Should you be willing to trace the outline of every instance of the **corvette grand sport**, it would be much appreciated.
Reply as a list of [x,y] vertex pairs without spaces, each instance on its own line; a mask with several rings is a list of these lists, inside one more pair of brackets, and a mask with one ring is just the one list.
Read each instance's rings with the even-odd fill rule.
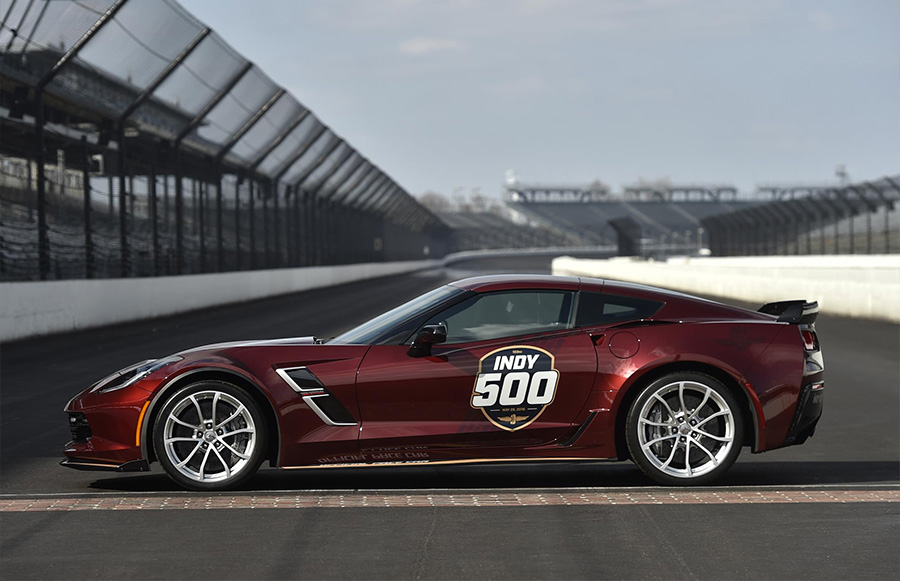
[[650,478],[667,486],[711,483],[729,469],[745,445],[756,453],[802,443],[814,433],[823,408],[824,364],[815,327],[818,305],[799,300],[766,304],[757,312],[648,286],[586,278],[522,275],[472,277],[437,288],[332,339],[309,337],[215,344],[136,364],[103,378],[72,399],[65,407],[73,440],[65,448],[64,466],[86,470],[146,471],[156,460],[173,480],[185,488],[203,490],[230,489],[245,483],[264,461],[281,468],[389,465],[476,461],[631,460]]

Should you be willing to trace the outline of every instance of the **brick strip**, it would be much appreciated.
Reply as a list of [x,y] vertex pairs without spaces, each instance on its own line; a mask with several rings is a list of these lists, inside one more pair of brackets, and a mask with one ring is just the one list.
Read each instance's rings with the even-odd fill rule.
[[750,504],[851,503],[879,502],[884,503],[900,502],[900,489],[886,490],[792,490],[753,491],[682,491],[619,492],[569,491],[559,492],[435,493],[399,494],[367,493],[323,494],[317,493],[283,494],[192,496],[114,496],[92,497],[18,498],[0,499],[0,512],[108,510],[282,509],[287,508],[441,507],[554,506],[568,505],[577,506]]

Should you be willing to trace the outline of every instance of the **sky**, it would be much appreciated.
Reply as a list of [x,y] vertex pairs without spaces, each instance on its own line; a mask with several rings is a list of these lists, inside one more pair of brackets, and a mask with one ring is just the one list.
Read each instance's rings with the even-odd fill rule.
[[843,164],[853,182],[900,173],[900,0],[181,0],[182,5],[222,36],[412,194],[466,192],[499,197],[507,170],[513,169],[521,182],[584,184],[598,179],[616,189],[639,180],[669,179],[674,183],[731,183],[748,192],[761,182],[834,182],[836,165]]

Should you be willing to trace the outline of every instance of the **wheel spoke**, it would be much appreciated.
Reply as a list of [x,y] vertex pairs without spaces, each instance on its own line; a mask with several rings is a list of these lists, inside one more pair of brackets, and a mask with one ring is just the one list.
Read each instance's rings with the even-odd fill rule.
[[659,401],[664,405],[672,420],[675,421],[676,417],[674,413],[669,405],[662,397],[656,393],[652,396]]
[[231,476],[231,471],[229,466],[224,459],[218,450],[212,445],[211,448],[218,458],[222,464],[224,468],[226,473],[225,477],[227,478]]
[[191,459],[201,447],[202,442],[198,442],[194,449],[190,453],[190,454],[186,456],[184,460],[174,465],[177,468],[181,468],[185,466]]
[[247,459],[250,455],[239,452],[233,447],[229,443],[224,442],[220,437],[219,442],[229,449],[230,452],[242,459]]
[[640,423],[656,427],[673,427],[675,423],[663,423],[653,422],[644,418],[639,418]]
[[687,414],[687,407],[684,400],[684,392],[685,382],[681,381],[683,382],[679,382],[678,394],[679,400],[681,407],[681,411],[683,414]]
[[187,441],[194,442],[199,442],[203,440],[201,438],[187,437],[174,437],[165,439],[165,443],[167,444],[175,442],[183,442]]
[[692,440],[691,438],[688,438],[685,444],[685,466],[689,476],[693,476],[693,472],[692,468],[690,464],[690,447]]
[[190,395],[189,398],[194,405],[198,414],[198,418],[201,425],[204,423],[204,418],[199,403],[194,396],[195,395]]
[[729,415],[731,411],[727,410],[721,410],[713,414],[702,420],[695,425],[694,428],[697,429],[712,419],[725,415]]
[[677,450],[677,446],[673,445],[670,453],[666,461],[660,468],[661,470],[665,470],[670,464],[674,458],[675,454]]
[[181,420],[173,414],[170,413],[169,420],[185,427],[190,428],[194,430],[200,430],[201,426],[197,425],[193,425]]
[[679,436],[676,434],[669,435],[663,436],[642,444],[642,450],[646,450],[654,444],[668,439],[676,438]]
[[703,437],[706,437],[717,441],[724,442],[729,443],[727,442],[732,442],[733,438],[731,437],[714,435],[696,428],[696,426],[693,431],[699,434]]
[[718,462],[717,458],[713,455],[711,451],[709,450],[698,441],[694,439],[689,437],[688,441],[693,443],[709,456],[713,463],[717,466]]
[[709,399],[711,391],[711,387],[705,386],[705,392],[702,400],[698,406],[694,410],[690,417],[692,420],[696,415],[702,409]]
[[215,425],[216,421],[216,409],[221,395],[220,392],[216,392],[213,398],[211,417],[210,421]]
[[210,453],[211,447],[208,447],[205,453],[199,469],[199,479],[203,481],[205,474],[205,467],[209,457]]
[[243,433],[248,433],[253,434],[254,430],[251,428],[242,428],[226,433],[222,434],[219,438],[220,440],[224,438],[232,436],[236,434]]
[[234,413],[225,420],[218,424],[215,428],[220,428],[233,420],[239,416],[245,409],[242,404]]

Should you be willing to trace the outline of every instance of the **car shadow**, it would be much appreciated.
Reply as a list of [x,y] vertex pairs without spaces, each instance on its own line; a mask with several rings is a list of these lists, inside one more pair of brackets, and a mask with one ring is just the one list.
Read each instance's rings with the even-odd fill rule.
[[[632,463],[598,463],[529,463],[494,465],[457,465],[389,467],[335,468],[303,470],[264,469],[257,473],[242,490],[246,492],[265,492],[289,490],[343,491],[350,490],[414,490],[426,492],[438,489],[466,490],[583,487],[592,488],[629,488],[654,486]],[[826,462],[768,462],[738,463],[720,480],[714,484],[716,488],[735,487],[818,485],[845,486],[881,484],[894,485],[900,483],[900,461]],[[143,492],[181,492],[179,487],[154,466],[155,473],[97,479],[89,487],[96,491]]]

